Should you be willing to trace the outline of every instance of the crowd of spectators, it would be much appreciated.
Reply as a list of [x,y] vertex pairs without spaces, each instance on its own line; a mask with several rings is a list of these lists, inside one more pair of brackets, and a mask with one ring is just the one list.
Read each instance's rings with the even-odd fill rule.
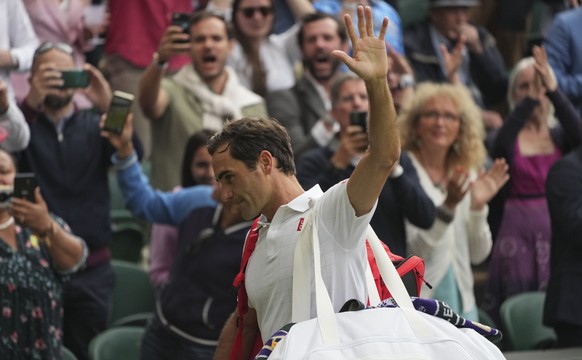
[[[354,15],[358,4],[372,7],[376,34],[382,28],[382,18],[387,16],[388,82],[399,120],[402,149],[400,159],[382,189],[371,224],[381,238],[397,255],[421,255],[427,264],[425,278],[434,288],[423,287],[423,295],[445,301],[458,313],[476,321],[479,307],[487,311],[499,325],[499,307],[506,298],[525,291],[546,291],[549,282],[557,288],[557,262],[571,254],[552,241],[566,232],[556,228],[559,211],[546,200],[546,179],[553,165],[582,144],[582,38],[577,34],[582,14],[577,1],[426,0],[425,20],[408,23],[406,1],[360,0],[13,0],[0,2],[0,176],[10,175],[0,186],[12,187],[14,171],[34,173],[39,187],[35,202],[0,204],[0,287],[19,286],[18,297],[1,290],[3,311],[0,358],[25,353],[39,359],[58,358],[61,344],[86,360],[91,339],[106,329],[114,283],[109,246],[111,237],[109,174],[116,170],[129,210],[152,224],[151,281],[159,293],[158,310],[143,342],[143,359],[172,358],[186,353],[201,359],[211,359],[221,329],[237,302],[226,289],[237,271],[248,224],[229,203],[221,203],[205,142],[227,122],[244,117],[275,118],[288,132],[294,153],[298,182],[307,190],[318,183],[324,191],[351,175],[371,143],[365,124],[369,110],[368,87],[333,54],[352,52],[342,15]],[[102,132],[102,122],[116,89],[135,95],[128,128],[120,135]],[[48,292],[58,311],[39,320],[43,327],[37,334],[17,320],[47,309],[46,298],[29,294],[40,291]],[[545,5],[543,37],[528,42],[528,11],[538,3]],[[548,324],[558,323],[558,336],[582,329],[582,320],[560,311],[547,316]],[[472,266],[484,263],[487,274],[484,296],[475,293]],[[16,281],[23,261],[45,261],[34,268],[38,282]],[[74,69],[85,77],[84,83],[66,87],[63,72]],[[208,299],[218,302],[219,313],[207,322]],[[139,160],[151,163],[150,179],[140,173]],[[186,32],[175,20],[175,13],[187,13]],[[10,303],[23,300],[30,295],[30,305],[16,309]],[[490,14],[499,14],[499,26],[490,26]],[[213,246],[209,240],[228,242],[229,248]],[[186,316],[173,307],[192,305]],[[37,283],[46,278],[51,289],[39,289]],[[204,237],[193,251],[191,239]],[[554,198],[563,194],[547,185]],[[568,338],[560,344],[582,345]],[[88,18],[100,12],[98,24]],[[25,244],[36,241],[32,252]],[[24,257],[13,256],[25,248]]]

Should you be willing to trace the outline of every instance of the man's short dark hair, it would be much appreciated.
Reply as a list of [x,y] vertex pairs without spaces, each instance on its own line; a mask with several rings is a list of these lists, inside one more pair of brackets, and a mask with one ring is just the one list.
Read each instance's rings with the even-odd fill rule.
[[337,33],[340,38],[342,42],[346,42],[348,38],[347,31],[344,23],[334,16],[329,14],[316,12],[307,15],[303,18],[298,34],[298,43],[301,49],[303,48],[304,34],[304,27],[308,24],[313,22],[322,20],[327,19],[332,19],[337,25]]
[[277,168],[287,175],[295,175],[295,166],[293,152],[289,135],[286,130],[277,120],[273,119],[257,118],[246,117],[239,120],[235,120],[225,123],[223,130],[214,135],[208,142],[208,150],[211,155],[217,152],[219,147],[223,144],[229,144],[224,151],[230,150],[230,153],[233,158],[244,162],[247,167],[252,170],[256,170],[259,154],[264,150],[269,151],[278,161]]
[[203,10],[204,11],[198,11],[191,14],[189,20],[189,28],[198,23],[204,20],[214,18],[219,20],[224,23],[228,39],[233,39],[233,32],[231,24],[225,20],[223,16],[215,12]]

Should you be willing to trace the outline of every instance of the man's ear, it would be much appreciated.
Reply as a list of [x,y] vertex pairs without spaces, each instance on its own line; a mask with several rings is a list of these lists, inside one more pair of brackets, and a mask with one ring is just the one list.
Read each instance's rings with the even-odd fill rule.
[[263,150],[259,155],[258,161],[258,165],[265,174],[270,174],[273,168],[274,163],[274,159],[272,155],[269,151],[265,150]]

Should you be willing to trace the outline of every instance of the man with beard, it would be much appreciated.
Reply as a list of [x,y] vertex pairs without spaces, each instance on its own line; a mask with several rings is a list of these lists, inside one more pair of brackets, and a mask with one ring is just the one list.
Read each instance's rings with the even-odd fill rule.
[[296,158],[305,151],[320,146],[325,147],[334,136],[337,129],[334,121],[328,114],[331,109],[330,92],[332,82],[339,72],[341,62],[330,55],[333,50],[348,51],[347,35],[344,25],[333,16],[321,13],[315,13],[304,17],[298,36],[298,41],[302,52],[304,69],[303,75],[292,89],[274,92],[268,96],[268,108],[269,114],[280,122],[287,130],[291,138],[291,142]]
[[[80,111],[75,108],[72,99],[76,89],[60,88],[64,83],[61,77],[61,70],[75,67],[71,47],[63,43],[44,43],[35,51],[30,82],[31,87],[21,107],[30,128],[31,140],[28,147],[22,154],[21,171],[33,171],[50,211],[65,220],[70,226],[74,234],[84,239],[89,249],[86,267],[73,275],[63,288],[64,317],[63,322],[64,345],[73,351],[78,359],[88,359],[88,346],[91,339],[106,328],[114,282],[114,275],[110,265],[111,254],[109,248],[111,236],[109,211],[110,207],[110,197],[107,175],[112,156],[116,151],[100,133],[100,115],[91,111]],[[97,69],[87,64],[85,68],[89,77],[88,92],[106,93],[110,91],[107,82]],[[134,141],[141,155],[141,146],[135,137]]]
[[[184,34],[179,26],[170,25],[161,39],[157,52],[153,53],[153,61],[144,74],[140,84],[139,102],[146,116],[151,120],[152,130],[152,186],[167,191],[180,184],[180,165],[182,161],[184,147],[189,137],[204,128],[217,131],[222,129],[226,120],[239,118],[243,116],[258,117],[266,117],[266,110],[263,99],[243,86],[232,69],[226,66],[226,60],[232,48],[232,34],[228,25],[222,17],[210,12],[201,11],[192,15],[189,21],[190,35]],[[164,78],[167,63],[174,55],[188,53],[191,59],[191,64],[186,65],[172,77]]]

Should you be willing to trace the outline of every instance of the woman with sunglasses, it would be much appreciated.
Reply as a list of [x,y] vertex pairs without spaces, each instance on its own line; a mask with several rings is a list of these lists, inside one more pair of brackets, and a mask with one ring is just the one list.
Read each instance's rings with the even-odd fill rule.
[[62,281],[83,265],[87,256],[87,248],[83,240],[73,235],[61,219],[51,216],[38,188],[34,191],[35,203],[19,198],[10,199],[7,195],[11,193],[17,169],[13,157],[4,150],[0,150],[0,204],[0,299],[2,299],[0,322],[0,359],[61,359],[63,302],[62,295]]
[[[243,84],[256,93],[264,97],[270,92],[291,88],[295,83],[294,63],[301,58],[296,36],[299,27],[298,23],[285,32],[277,35],[271,34],[275,15],[273,0],[234,0],[232,8],[232,21],[237,42],[233,48],[229,60],[229,65],[234,68]],[[301,19],[306,15],[315,11],[309,0],[286,0],[296,19]]]

